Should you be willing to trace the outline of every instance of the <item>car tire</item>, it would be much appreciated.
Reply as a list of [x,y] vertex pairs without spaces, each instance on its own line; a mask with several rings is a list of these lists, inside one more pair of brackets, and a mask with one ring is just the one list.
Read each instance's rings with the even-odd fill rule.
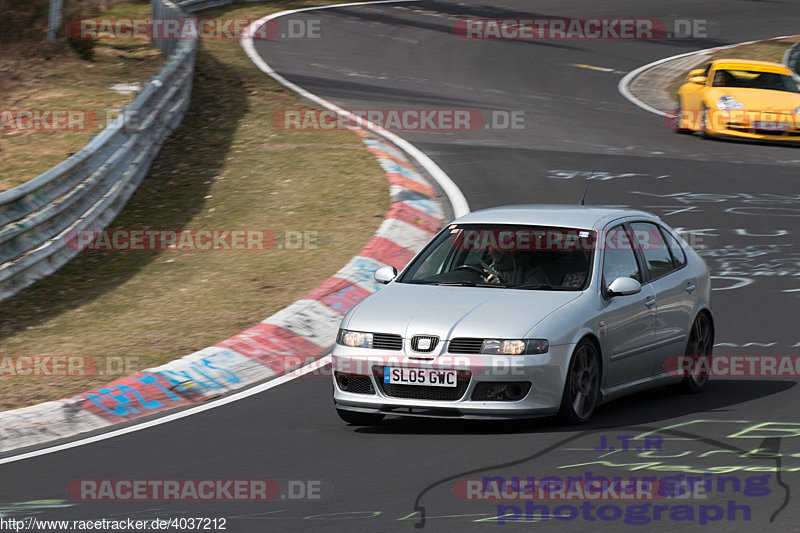
[[355,426],[372,426],[379,425],[382,421],[385,415],[379,414],[358,412],[340,409],[337,408],[336,411],[341,420]]
[[708,108],[704,104],[701,116],[700,132],[700,136],[706,139],[711,138],[707,131],[708,112]]
[[690,129],[681,127],[681,119],[682,109],[681,100],[679,96],[678,103],[677,107],[675,111],[675,131],[678,133],[683,134],[687,133],[691,131]]
[[571,358],[565,382],[561,405],[558,415],[562,422],[570,424],[579,424],[587,421],[591,418],[600,396],[600,361],[599,352],[594,343],[587,339],[583,339],[577,344]]
[[[708,373],[704,370],[710,369],[710,358],[712,354],[714,337],[713,323],[709,315],[701,312],[695,320],[692,326],[684,355],[693,357],[695,361],[692,366],[693,370],[676,385],[678,391],[686,393],[698,393],[703,390],[708,380]],[[704,359],[703,365],[697,362]]]

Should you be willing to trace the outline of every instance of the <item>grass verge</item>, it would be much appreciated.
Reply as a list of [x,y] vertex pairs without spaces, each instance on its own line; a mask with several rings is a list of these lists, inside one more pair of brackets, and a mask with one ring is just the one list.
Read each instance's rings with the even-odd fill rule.
[[[94,47],[94,56],[91,61],[82,59],[64,43],[51,47],[37,43],[33,35],[23,36],[23,41],[7,45],[0,59],[0,111],[28,109],[49,110],[84,110],[93,112],[97,119],[94,127],[74,131],[13,128],[6,115],[0,115],[0,168],[4,169],[0,176],[0,191],[10,189],[31,179],[65,159],[85,146],[91,137],[102,130],[109,118],[117,115],[122,105],[133,102],[132,94],[121,94],[111,89],[114,84],[145,82],[165,60],[163,54],[148,41],[136,40],[123,41],[106,39],[97,41]],[[148,4],[120,4],[99,15],[105,18],[149,18],[150,8]],[[23,46],[25,39],[29,40],[31,47]],[[37,0],[33,4],[44,2]]]
[[[309,107],[254,67],[244,54],[238,41],[200,41],[191,106],[180,128],[169,138],[144,182],[110,227],[133,229],[265,229],[277,232],[315,232],[320,245],[300,250],[189,252],[171,251],[83,252],[59,271],[3,303],[0,321],[0,358],[11,355],[84,355],[98,358],[102,369],[107,358],[122,358],[127,366],[125,373],[171,360],[215,343],[259,322],[304,294],[344,265],[371,238],[389,205],[385,174],[357,136],[347,131],[286,131],[273,128],[270,118],[276,109]],[[105,374],[79,378],[4,378],[0,409],[8,409],[79,393],[118,377]],[[203,12],[203,17],[257,17],[283,9],[316,5],[310,2],[277,2]]]

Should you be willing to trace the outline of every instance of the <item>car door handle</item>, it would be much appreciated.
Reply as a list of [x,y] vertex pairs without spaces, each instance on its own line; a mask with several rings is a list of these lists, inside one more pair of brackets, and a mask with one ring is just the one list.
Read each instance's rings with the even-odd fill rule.
[[645,305],[648,307],[650,307],[656,303],[656,299],[655,298],[651,296],[652,297],[647,297],[645,300]]
[[690,293],[694,291],[696,287],[694,283],[690,282],[687,282],[686,289],[686,291]]

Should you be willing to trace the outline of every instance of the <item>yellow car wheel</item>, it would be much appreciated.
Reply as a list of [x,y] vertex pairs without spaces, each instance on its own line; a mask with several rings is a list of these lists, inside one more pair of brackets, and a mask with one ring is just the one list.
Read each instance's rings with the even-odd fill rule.
[[682,103],[680,97],[678,99],[678,104],[675,113],[676,113],[675,124],[675,131],[682,134],[689,133],[691,130],[688,128],[681,127],[682,107]]
[[707,139],[711,137],[709,135],[707,132],[708,112],[708,108],[704,104],[703,109],[701,116],[700,127],[700,134],[702,137]]

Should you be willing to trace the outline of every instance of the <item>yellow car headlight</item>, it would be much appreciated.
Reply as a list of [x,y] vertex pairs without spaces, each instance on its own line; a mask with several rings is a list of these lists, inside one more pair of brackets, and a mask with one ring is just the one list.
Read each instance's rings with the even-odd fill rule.
[[716,104],[718,109],[727,111],[734,110],[745,109],[744,105],[733,97],[728,95],[723,95],[718,99]]

